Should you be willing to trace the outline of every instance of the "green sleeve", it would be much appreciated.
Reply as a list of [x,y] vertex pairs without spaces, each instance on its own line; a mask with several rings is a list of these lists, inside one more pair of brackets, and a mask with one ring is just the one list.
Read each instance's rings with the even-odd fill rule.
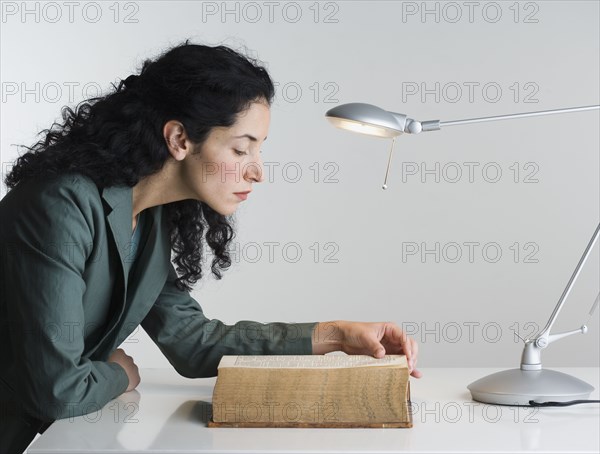
[[79,188],[80,180],[63,177],[50,184],[45,184],[22,204],[19,213],[11,217],[1,255],[4,275],[9,276],[3,294],[6,304],[6,327],[9,331],[15,379],[15,397],[30,415],[43,421],[51,421],[97,411],[109,401],[125,391],[128,385],[128,378],[123,368],[117,364],[91,360],[81,356],[84,350],[84,329],[83,295],[87,287],[83,277],[86,259],[90,256],[93,240],[91,230],[92,222],[88,188]]
[[180,291],[174,284],[177,275],[172,264],[162,292],[142,323],[142,326],[176,370],[185,377],[195,378],[216,376],[218,363],[223,355],[265,355],[312,354],[312,332],[317,322],[303,323],[285,323],[279,322],[265,323],[243,320],[229,326],[216,319],[208,319],[204,314],[198,302],[186,291]]

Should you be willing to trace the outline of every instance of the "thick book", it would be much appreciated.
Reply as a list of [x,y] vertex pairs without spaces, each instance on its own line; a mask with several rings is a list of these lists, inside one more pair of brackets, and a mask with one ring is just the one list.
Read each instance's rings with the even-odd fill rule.
[[232,356],[226,355],[219,362],[212,402],[212,417],[208,423],[208,427],[319,427],[374,428],[412,428],[409,374],[405,355],[387,355],[379,359],[365,355],[263,355]]

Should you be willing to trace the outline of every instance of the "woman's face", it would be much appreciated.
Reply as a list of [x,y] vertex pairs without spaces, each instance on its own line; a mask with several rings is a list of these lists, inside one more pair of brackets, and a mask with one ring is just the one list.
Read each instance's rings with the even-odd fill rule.
[[223,215],[231,215],[243,201],[236,193],[252,191],[254,182],[262,182],[264,178],[264,171],[259,149],[267,136],[270,120],[270,109],[267,104],[255,102],[245,111],[238,114],[236,122],[231,127],[216,127],[211,130],[205,142],[201,145],[200,150],[188,156],[184,161],[188,161],[183,167],[183,177],[196,199],[201,200],[217,212]]

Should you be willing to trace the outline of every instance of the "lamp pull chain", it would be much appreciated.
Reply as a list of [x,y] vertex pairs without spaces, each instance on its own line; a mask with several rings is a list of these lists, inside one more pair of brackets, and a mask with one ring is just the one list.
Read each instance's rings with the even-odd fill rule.
[[388,186],[387,185],[387,181],[391,162],[392,156],[393,151],[396,137],[393,137],[389,155],[389,157],[386,172],[384,182],[382,189],[386,190]]

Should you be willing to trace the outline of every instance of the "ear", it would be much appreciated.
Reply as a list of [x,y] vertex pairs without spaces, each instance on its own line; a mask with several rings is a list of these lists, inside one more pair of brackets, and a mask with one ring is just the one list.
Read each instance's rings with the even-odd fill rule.
[[192,153],[193,149],[193,144],[187,135],[185,128],[181,122],[174,120],[170,120],[163,126],[163,135],[168,149],[173,158],[179,161],[183,160],[187,155]]

